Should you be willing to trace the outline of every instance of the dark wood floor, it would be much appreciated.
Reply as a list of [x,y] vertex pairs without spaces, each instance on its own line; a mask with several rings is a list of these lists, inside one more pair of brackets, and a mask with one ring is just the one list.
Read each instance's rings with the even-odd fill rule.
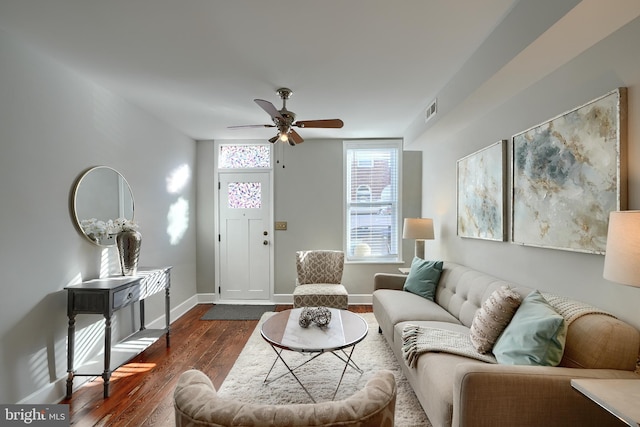
[[[89,382],[74,392],[71,399],[60,402],[70,404],[71,426],[132,426],[174,426],[174,418],[172,394],[180,374],[189,368],[196,368],[206,373],[218,389],[221,385],[258,322],[257,320],[237,321],[209,320],[199,320],[212,304],[201,304],[196,306],[172,324],[170,348],[166,348],[164,339],[159,340],[138,356],[114,372],[111,378],[111,396],[104,400],[102,396],[103,390],[101,377]],[[371,306],[349,306],[353,312],[371,312]],[[281,311],[291,306],[277,306],[276,311]]]

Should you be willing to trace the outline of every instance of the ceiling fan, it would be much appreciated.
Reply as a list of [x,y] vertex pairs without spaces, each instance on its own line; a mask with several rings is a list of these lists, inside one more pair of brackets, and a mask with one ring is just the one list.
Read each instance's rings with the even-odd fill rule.
[[281,88],[276,91],[282,100],[283,104],[282,109],[278,110],[271,102],[260,99],[253,99],[259,106],[270,115],[274,124],[254,125],[230,126],[229,129],[265,127],[268,128],[275,127],[279,130],[277,135],[269,139],[269,142],[274,143],[279,140],[283,142],[288,142],[292,147],[305,141],[292,127],[307,128],[342,128],[344,124],[342,120],[338,119],[309,120],[303,121],[295,121],[296,116],[294,112],[287,110],[286,106],[286,102],[291,96],[293,92],[287,88]]

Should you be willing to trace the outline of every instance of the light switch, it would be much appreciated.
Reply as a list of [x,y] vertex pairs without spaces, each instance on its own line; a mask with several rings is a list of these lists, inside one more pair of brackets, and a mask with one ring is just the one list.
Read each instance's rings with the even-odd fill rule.
[[276,221],[275,224],[275,229],[278,230],[287,230],[287,222],[285,221]]

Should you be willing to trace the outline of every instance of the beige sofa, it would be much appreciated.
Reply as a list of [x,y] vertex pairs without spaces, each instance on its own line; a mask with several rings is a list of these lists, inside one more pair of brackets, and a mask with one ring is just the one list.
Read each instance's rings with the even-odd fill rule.
[[263,427],[276,426],[328,426],[393,427],[397,389],[393,373],[383,370],[376,373],[363,388],[348,398],[338,401],[303,404],[271,405],[252,404],[221,398],[217,393],[210,379],[200,371],[193,369],[181,374],[174,392],[175,421],[177,427],[206,426],[259,426]]
[[564,353],[558,367],[499,365],[443,352],[430,352],[420,355],[414,369],[407,366],[402,355],[402,334],[405,325],[410,324],[468,333],[476,312],[493,291],[508,284],[524,297],[533,290],[508,283],[497,278],[455,263],[445,262],[436,290],[435,302],[402,290],[406,275],[377,273],[374,278],[373,311],[383,334],[393,350],[428,417],[435,427],[448,426],[480,427],[485,426],[596,426],[621,425],[618,420],[572,388],[569,381],[573,378],[615,378],[640,379],[634,372],[640,344],[640,335],[636,328],[605,314],[586,314],[569,323]]

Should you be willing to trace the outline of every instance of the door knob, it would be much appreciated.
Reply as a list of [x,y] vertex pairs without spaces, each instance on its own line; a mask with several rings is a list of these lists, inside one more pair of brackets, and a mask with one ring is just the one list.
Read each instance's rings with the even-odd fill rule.
[[269,241],[268,240],[264,240],[263,243],[263,245],[268,245],[269,243]]

